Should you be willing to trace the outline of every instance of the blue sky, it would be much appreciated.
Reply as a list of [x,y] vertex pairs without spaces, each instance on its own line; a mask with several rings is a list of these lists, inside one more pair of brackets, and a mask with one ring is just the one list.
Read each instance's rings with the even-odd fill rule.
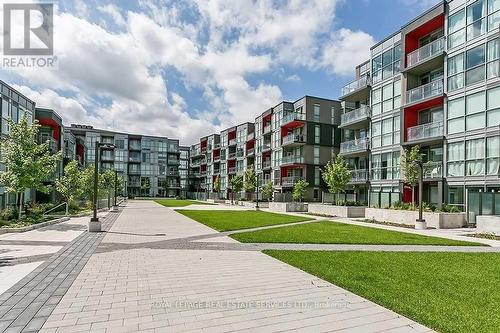
[[116,130],[181,138],[182,144],[192,144],[199,137],[245,121],[252,121],[254,117],[283,100],[295,100],[305,94],[338,99],[341,87],[353,80],[354,65],[368,58],[370,45],[390,34],[437,1],[435,0],[198,0],[83,1],[69,0],[59,3],[59,11],[55,21],[55,48],[59,61],[58,71],[20,69],[15,72],[0,72],[2,78],[36,101],[38,106],[55,108],[67,124],[77,122]]

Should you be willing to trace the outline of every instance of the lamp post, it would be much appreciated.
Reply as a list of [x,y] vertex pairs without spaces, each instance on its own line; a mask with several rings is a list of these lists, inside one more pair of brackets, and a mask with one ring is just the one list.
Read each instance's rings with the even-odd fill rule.
[[256,177],[256,206],[255,205],[256,210],[259,210],[259,187],[260,183],[259,182],[259,175],[261,174],[257,174]]
[[96,141],[95,144],[94,168],[94,182],[93,205],[93,215],[89,222],[88,231],[91,232],[101,232],[101,223],[97,216],[97,209],[98,187],[99,170],[100,154],[100,149],[104,147],[107,148],[113,149],[116,147],[111,144],[106,144]]
[[117,200],[117,194],[118,172],[115,168],[114,175],[114,203],[112,209],[113,212],[117,212],[118,211]]
[[422,161],[414,161],[413,163],[414,165],[419,167],[420,176],[419,177],[419,217],[416,221],[415,225],[415,229],[421,230],[425,230],[426,228],[426,222],[424,218],[423,220],[423,165]]

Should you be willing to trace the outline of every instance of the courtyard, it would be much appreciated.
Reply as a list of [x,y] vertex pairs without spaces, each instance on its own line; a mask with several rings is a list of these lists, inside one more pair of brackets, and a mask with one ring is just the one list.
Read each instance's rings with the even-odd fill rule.
[[500,325],[496,310],[499,304],[500,245],[490,240],[450,237],[445,234],[428,236],[421,232],[373,228],[299,214],[279,214],[226,205],[205,205],[199,202],[159,202],[139,200],[126,202],[118,212],[101,213],[104,233],[85,232],[87,218],[79,218],[23,233],[0,235],[1,261],[0,332],[233,332],[276,332],[280,331],[323,332],[497,332]]

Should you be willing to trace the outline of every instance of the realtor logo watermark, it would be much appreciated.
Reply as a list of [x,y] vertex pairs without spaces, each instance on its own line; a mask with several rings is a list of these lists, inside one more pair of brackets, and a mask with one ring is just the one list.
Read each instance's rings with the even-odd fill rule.
[[3,54],[1,64],[2,69],[41,68],[56,69],[57,62],[57,58],[54,54],[54,17],[56,8],[54,2],[33,2],[25,3],[3,3]]

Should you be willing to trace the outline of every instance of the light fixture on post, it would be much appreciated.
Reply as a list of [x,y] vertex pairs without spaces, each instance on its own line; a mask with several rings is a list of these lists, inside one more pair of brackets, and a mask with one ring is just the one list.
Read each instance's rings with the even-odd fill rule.
[[115,168],[114,173],[114,202],[111,211],[116,212],[118,211],[117,198],[117,190],[118,176],[118,172]]
[[101,223],[97,215],[97,209],[98,187],[99,172],[100,152],[101,148],[113,149],[116,147],[112,144],[101,143],[97,141],[95,143],[94,170],[94,182],[93,205],[93,215],[89,222],[88,229],[89,232],[101,232]]

